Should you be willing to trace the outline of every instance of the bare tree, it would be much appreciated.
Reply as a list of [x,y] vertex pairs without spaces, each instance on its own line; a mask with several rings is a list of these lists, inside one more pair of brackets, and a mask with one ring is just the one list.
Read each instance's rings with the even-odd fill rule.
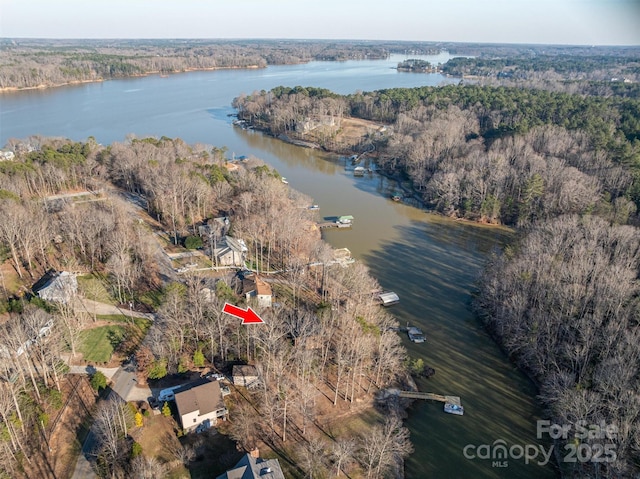
[[110,477],[115,478],[120,474],[124,464],[124,460],[129,451],[127,443],[125,440],[127,432],[127,422],[131,420],[127,416],[127,411],[130,411],[122,400],[115,396],[101,403],[95,416],[94,429],[97,442],[97,454],[99,463]]
[[137,479],[155,479],[165,477],[167,471],[165,465],[160,462],[156,457],[147,457],[143,455],[139,455],[132,460],[130,467],[130,477]]

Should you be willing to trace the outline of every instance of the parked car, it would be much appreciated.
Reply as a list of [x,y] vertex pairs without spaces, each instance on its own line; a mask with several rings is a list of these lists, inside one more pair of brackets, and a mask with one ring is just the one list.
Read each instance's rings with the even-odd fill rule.
[[154,409],[159,409],[160,405],[160,402],[154,397],[149,397],[148,400],[148,402],[151,408]]

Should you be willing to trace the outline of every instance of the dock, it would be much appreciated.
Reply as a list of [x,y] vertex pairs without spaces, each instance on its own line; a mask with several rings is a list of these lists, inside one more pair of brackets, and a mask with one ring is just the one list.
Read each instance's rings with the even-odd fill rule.
[[423,392],[415,391],[407,391],[395,390],[397,396],[407,398],[427,400],[431,400],[446,403],[454,404],[460,406],[461,404],[461,399],[457,396],[443,395],[432,393]]
[[444,410],[449,413],[459,415],[463,415],[464,409],[461,404],[461,400],[459,396],[444,395],[432,393],[416,391],[407,391],[395,389],[386,389],[384,392],[385,397],[394,396],[405,398],[437,401],[444,403]]
[[352,226],[353,216],[349,215],[342,215],[344,216],[332,217],[326,217],[324,222],[317,223],[318,228],[348,228]]
[[325,222],[317,223],[318,228],[324,229],[325,228],[348,228],[352,226],[351,224],[336,223],[336,222],[327,221]]

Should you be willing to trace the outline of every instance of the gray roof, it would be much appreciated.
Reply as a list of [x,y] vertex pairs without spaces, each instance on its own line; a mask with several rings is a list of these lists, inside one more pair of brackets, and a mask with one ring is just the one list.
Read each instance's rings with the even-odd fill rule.
[[245,454],[245,456],[236,464],[234,468],[219,476],[215,479],[284,479],[284,475],[277,459],[268,459],[254,458],[249,454]]
[[215,381],[192,386],[187,386],[189,389],[183,389],[175,393],[175,399],[179,415],[181,416],[195,411],[199,411],[199,416],[225,408],[219,383]]
[[45,284],[37,289],[37,295],[41,298],[50,301],[54,301],[64,303],[70,301],[77,291],[78,285],[76,277],[74,274],[67,272],[60,272],[54,274]]

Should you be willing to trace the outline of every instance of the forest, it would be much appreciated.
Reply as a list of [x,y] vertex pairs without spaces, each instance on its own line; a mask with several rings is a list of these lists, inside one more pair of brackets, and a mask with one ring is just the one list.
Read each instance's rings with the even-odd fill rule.
[[[638,207],[640,203],[640,104],[636,98],[587,96],[555,91],[468,85],[385,90],[340,96],[318,88],[286,87],[240,96],[235,101],[239,118],[271,134],[316,141],[326,149],[348,155],[355,153],[373,158],[377,170],[404,185],[407,196],[444,215],[481,222],[506,224],[517,228],[518,239],[488,264],[479,281],[474,306],[484,324],[511,359],[536,382],[548,418],[555,424],[614,424],[620,432],[615,440],[616,461],[563,464],[561,454],[556,458],[563,478],[632,477],[638,473],[640,442],[640,341],[640,242]],[[348,117],[363,118],[377,123],[353,148],[345,150],[339,141],[341,126]],[[583,447],[592,447],[596,441],[586,442]]]
[[[68,369],[61,357],[77,355],[85,331],[95,327],[96,316],[70,303],[51,303],[31,294],[30,287],[47,270],[71,270],[119,304],[145,304],[156,316],[141,345],[126,337],[114,352],[121,358],[135,356],[141,382],[208,366],[226,368],[228,364],[255,363],[260,373],[260,387],[245,394],[244,400],[232,406],[228,435],[247,451],[262,443],[286,452],[296,476],[324,471],[360,472],[368,477],[393,477],[412,447],[396,408],[389,409],[365,430],[347,430],[330,440],[315,426],[338,412],[370,410],[377,390],[407,380],[406,354],[394,329],[395,322],[376,302],[372,293],[380,288],[363,265],[331,266],[334,252],[319,239],[307,198],[284,185],[277,172],[253,158],[230,169],[224,150],[206,145],[188,145],[176,138],[133,138],[104,147],[89,139],[85,142],[35,137],[9,141],[17,159],[0,163],[0,241],[3,264],[2,283],[0,410],[0,477],[16,477],[35,471],[47,478],[40,429],[46,435],[61,407]],[[246,240],[250,264],[267,277],[278,299],[278,307],[263,311],[266,328],[250,330],[221,311],[225,302],[247,305],[236,275],[212,275],[211,269],[178,277],[159,252],[159,234],[180,245],[219,214],[230,218],[233,236]],[[102,477],[162,477],[172,471],[170,463],[142,457],[126,431],[133,428],[130,408],[108,401],[93,414],[99,424],[97,459]],[[96,298],[95,288],[81,288],[73,301]],[[194,456],[184,446],[175,451],[187,466]],[[67,192],[92,192],[87,200]],[[45,324],[48,333],[39,334]]]
[[375,132],[363,139],[359,148],[364,151],[374,148],[377,166],[383,173],[409,181],[415,195],[432,208],[448,216],[492,223],[515,225],[556,216],[561,213],[597,212],[619,223],[635,218],[640,202],[640,101],[631,99],[590,97],[537,90],[467,85],[384,90],[339,96],[322,89],[298,87],[293,88],[281,87],[236,98],[234,102],[240,118],[276,136],[283,133],[304,139],[310,134],[301,127],[311,118],[323,118],[327,124],[335,124],[334,134],[314,139],[328,150],[335,150],[333,139],[339,130],[341,118],[353,117],[371,120],[390,127],[383,133]]

